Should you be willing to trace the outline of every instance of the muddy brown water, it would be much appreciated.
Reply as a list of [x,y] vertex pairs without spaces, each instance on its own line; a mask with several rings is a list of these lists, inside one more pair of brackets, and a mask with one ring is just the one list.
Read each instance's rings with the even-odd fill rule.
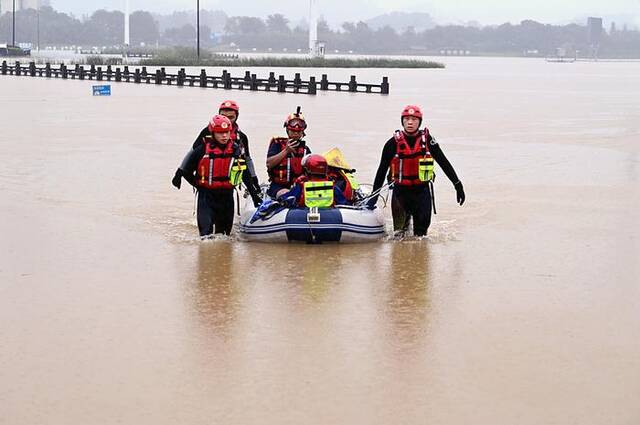
[[[640,422],[640,273],[639,224],[640,63],[549,64],[538,59],[449,59],[445,70],[327,70],[331,79],[347,79],[353,71],[361,81],[379,82],[383,74],[391,77],[391,96],[321,93],[317,96],[113,84],[111,98],[91,97],[91,82],[0,76],[0,424],[203,424],[207,423],[342,424],[634,424]],[[230,238],[198,242],[190,190],[175,191],[169,182],[184,153],[219,102],[229,96],[241,104],[240,125],[248,133],[261,178],[268,139],[282,131],[282,119],[300,103],[309,122],[308,141],[316,152],[340,146],[364,182],[372,182],[383,143],[399,125],[398,113],[405,103],[423,104],[429,126],[466,185],[467,204],[457,207],[453,188],[442,173],[435,184],[439,210],[426,239],[358,245],[303,246],[242,243]],[[287,69],[285,75],[301,71],[304,77],[315,71]]]

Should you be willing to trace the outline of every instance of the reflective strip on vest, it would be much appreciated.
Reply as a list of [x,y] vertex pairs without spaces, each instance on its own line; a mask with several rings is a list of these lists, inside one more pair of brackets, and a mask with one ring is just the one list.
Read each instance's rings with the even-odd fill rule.
[[318,208],[329,208],[333,206],[334,200],[334,187],[332,182],[322,181],[323,182],[309,181],[304,183],[304,188],[305,206],[309,208],[317,207]]

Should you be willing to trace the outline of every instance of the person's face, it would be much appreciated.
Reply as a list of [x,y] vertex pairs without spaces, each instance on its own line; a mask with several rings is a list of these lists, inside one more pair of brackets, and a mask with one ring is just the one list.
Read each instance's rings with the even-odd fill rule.
[[221,109],[219,112],[219,114],[224,116],[228,118],[232,123],[235,123],[237,119],[237,113],[235,110],[229,109]]
[[287,133],[290,140],[300,140],[303,136],[303,132],[302,130],[296,131],[298,130],[293,130],[287,129]]
[[226,132],[217,132],[213,133],[215,139],[218,143],[225,144],[230,140],[230,132],[228,131]]
[[412,134],[418,131],[420,124],[420,119],[416,117],[412,116],[406,116],[402,118],[403,127],[406,133],[411,134]]

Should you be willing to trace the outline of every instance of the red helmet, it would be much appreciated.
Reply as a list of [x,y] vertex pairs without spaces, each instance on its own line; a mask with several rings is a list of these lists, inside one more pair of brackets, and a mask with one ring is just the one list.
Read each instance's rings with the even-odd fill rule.
[[213,133],[222,133],[231,131],[232,127],[232,123],[227,117],[220,115],[216,115],[211,118],[208,127],[209,131]]
[[224,109],[228,109],[233,110],[237,113],[239,113],[239,107],[237,103],[235,101],[231,100],[226,100],[220,104],[219,111]]
[[307,174],[313,175],[326,176],[328,168],[327,160],[321,155],[317,154],[309,154],[304,156],[302,160],[302,165]]
[[292,131],[304,131],[307,127],[307,125],[304,116],[300,113],[293,113],[288,115],[284,123],[284,127]]
[[401,114],[401,118],[403,118],[407,116],[412,116],[418,118],[422,120],[423,116],[422,112],[420,107],[416,105],[406,105]]

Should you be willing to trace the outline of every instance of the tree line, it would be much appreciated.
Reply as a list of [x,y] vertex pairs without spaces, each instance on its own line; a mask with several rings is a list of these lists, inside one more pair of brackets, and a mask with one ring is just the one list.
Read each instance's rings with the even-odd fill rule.
[[[364,22],[344,22],[339,29],[331,29],[326,21],[320,20],[318,27],[319,40],[326,42],[327,50],[369,54],[436,54],[445,49],[468,51],[472,54],[520,55],[525,51],[538,51],[541,55],[550,54],[558,47],[567,47],[587,52],[590,48],[586,26],[574,24],[564,25],[549,25],[527,20],[516,25],[508,24],[487,27],[455,25],[437,26],[419,31],[411,27],[399,32],[388,26],[374,29]],[[124,18],[123,12],[100,10],[82,19],[57,11],[50,7],[43,7],[38,14],[33,8],[16,13],[16,41],[37,44],[38,34],[41,45],[117,46],[123,44]],[[245,16],[226,17],[217,12],[209,12],[211,19],[200,22],[211,22],[216,28],[201,24],[200,31],[201,46],[222,50],[234,49],[249,50],[307,50],[309,30],[302,24],[293,26],[283,14],[272,14],[265,19]],[[146,11],[135,11],[130,16],[130,40],[133,47],[143,43],[148,46],[195,46],[196,26],[188,22],[189,15],[174,14],[176,26],[170,26],[171,19],[162,20]],[[609,31],[602,31],[599,50],[600,57],[640,57],[640,30],[616,29],[613,24]],[[7,13],[0,17],[0,38],[10,42],[12,26],[11,14]]]

